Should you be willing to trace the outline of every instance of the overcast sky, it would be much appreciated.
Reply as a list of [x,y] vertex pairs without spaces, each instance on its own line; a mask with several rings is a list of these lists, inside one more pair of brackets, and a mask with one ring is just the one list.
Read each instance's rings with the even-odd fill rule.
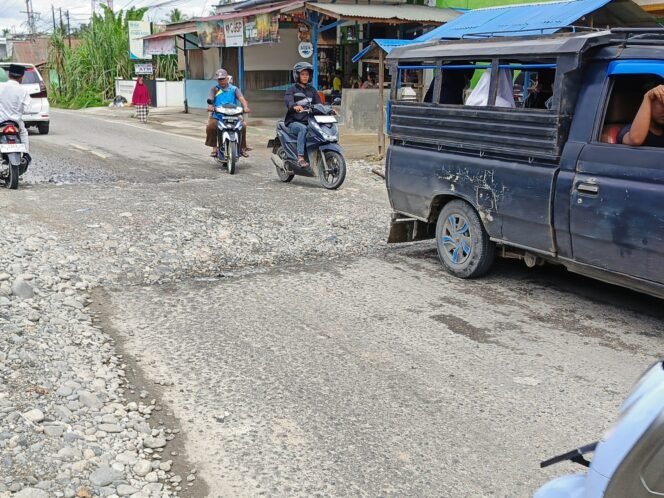
[[[52,29],[52,15],[51,4],[56,8],[56,20],[59,15],[59,8],[63,8],[63,17],[65,9],[69,9],[72,26],[88,22],[91,14],[91,0],[32,0],[34,11],[39,14],[37,22],[37,30],[43,31]],[[170,5],[150,10],[147,15],[148,19],[155,22],[162,22],[172,8],[176,7],[189,16],[197,16],[206,15],[213,6],[220,2],[216,0],[174,0]],[[25,0],[0,0],[0,30],[8,28],[17,33],[27,32],[26,26],[27,16],[24,12],[26,8]],[[163,3],[166,0],[113,0],[116,11],[127,6],[133,6],[144,7]]]

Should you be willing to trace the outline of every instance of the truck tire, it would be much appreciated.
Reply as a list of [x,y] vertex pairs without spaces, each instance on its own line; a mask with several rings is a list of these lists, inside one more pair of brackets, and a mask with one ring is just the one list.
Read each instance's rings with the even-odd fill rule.
[[49,134],[50,127],[50,123],[44,123],[46,124],[41,124],[37,126],[40,135],[45,135]]
[[436,228],[436,240],[439,257],[443,265],[449,273],[460,278],[475,278],[486,274],[490,269],[495,259],[495,244],[490,239],[477,213],[471,205],[461,200],[454,200],[445,205],[439,215]]

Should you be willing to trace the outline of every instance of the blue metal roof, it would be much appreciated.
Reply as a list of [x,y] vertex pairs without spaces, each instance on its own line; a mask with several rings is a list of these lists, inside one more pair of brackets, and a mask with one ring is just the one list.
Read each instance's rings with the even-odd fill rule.
[[607,5],[612,0],[569,0],[544,3],[517,5],[479,9],[470,11],[451,21],[419,37],[414,41],[421,42],[444,39],[458,39],[472,35],[511,36],[547,34],[552,34],[561,29],[571,26],[581,18]]
[[388,54],[395,48],[407,45],[414,43],[414,40],[390,39],[373,39],[372,42],[355,56],[353,58],[353,64],[361,59],[372,50],[378,47],[379,48],[384,51]]

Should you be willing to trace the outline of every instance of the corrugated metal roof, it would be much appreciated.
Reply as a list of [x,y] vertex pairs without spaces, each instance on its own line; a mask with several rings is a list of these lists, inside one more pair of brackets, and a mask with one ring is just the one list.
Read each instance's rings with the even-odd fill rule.
[[366,47],[355,56],[352,58],[353,64],[368,56],[375,56],[374,52],[380,49],[388,54],[395,48],[408,45],[415,42],[412,40],[388,39],[375,39]]
[[193,19],[196,22],[243,18],[266,13],[281,11],[291,11],[295,8],[300,7],[304,7],[304,0],[296,0],[295,1],[285,2],[273,4],[269,6],[223,13],[215,16],[197,18]]
[[42,65],[48,61],[48,54],[49,38],[37,38],[30,40],[17,40],[13,41],[13,50],[12,61],[37,65]]
[[429,7],[418,5],[401,4],[395,5],[382,5],[373,4],[369,5],[327,4],[307,3],[307,9],[316,11],[338,19],[362,19],[391,20],[404,22],[425,23],[443,23],[448,22],[459,17],[459,13],[451,9]]
[[573,0],[509,6],[481,9],[467,12],[458,18],[421,36],[416,40],[421,42],[439,39],[455,39],[475,34],[499,36],[516,36],[526,34],[551,34],[561,29],[572,25],[583,17],[609,4],[611,0]]

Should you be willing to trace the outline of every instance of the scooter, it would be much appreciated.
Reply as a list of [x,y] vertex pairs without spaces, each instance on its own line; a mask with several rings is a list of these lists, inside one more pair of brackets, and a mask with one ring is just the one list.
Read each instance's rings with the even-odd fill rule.
[[31,157],[27,152],[27,148],[25,144],[21,143],[20,132],[20,126],[17,122],[11,121],[0,122],[0,179],[4,180],[5,186],[10,189],[18,189],[19,177],[26,172],[31,161]]
[[217,135],[217,143],[218,147],[216,160],[225,166],[231,175],[235,174],[237,169],[237,165],[240,155],[240,139],[242,130],[244,126],[243,113],[243,107],[232,104],[223,104],[225,105],[215,107],[213,117],[218,120]]
[[[621,408],[619,418],[613,427],[606,433],[601,441],[584,446],[541,463],[542,468],[561,462],[571,461],[589,468],[585,474],[566,475],[548,482],[534,494],[534,498],[640,498],[664,496],[664,362],[660,361],[647,370],[635,385]],[[592,461],[587,460],[585,454],[594,453]]]
[[311,165],[305,169],[298,165],[297,154],[297,138],[290,133],[282,120],[277,125],[276,138],[268,141],[268,148],[272,149],[272,161],[276,168],[277,174],[280,180],[285,183],[291,182],[295,175],[310,177],[318,177],[321,184],[324,188],[332,190],[338,188],[343,184],[346,174],[346,164],[342,148],[338,145],[339,135],[335,113],[330,106],[318,104],[311,106],[311,100],[303,94],[295,94],[297,105],[302,106],[309,115],[305,153],[305,158]]

